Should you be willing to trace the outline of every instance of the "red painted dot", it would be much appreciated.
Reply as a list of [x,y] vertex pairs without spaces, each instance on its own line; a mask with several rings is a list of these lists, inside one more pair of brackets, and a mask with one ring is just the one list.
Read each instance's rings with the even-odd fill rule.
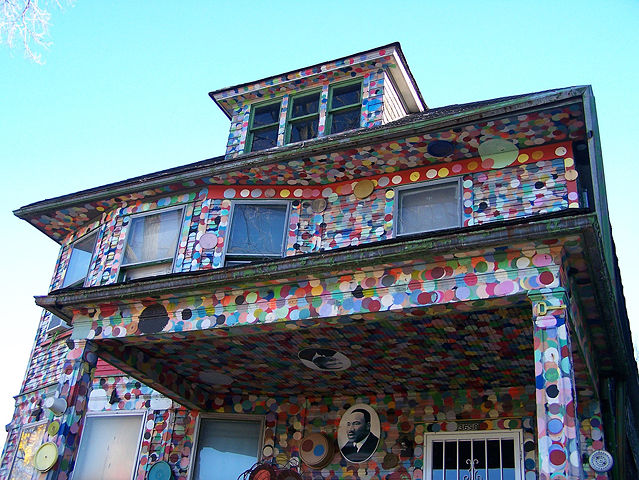
[[566,460],[566,456],[565,451],[557,449],[559,450],[554,450],[550,452],[550,462],[554,465],[559,466],[564,464]]
[[539,280],[541,284],[548,285],[552,284],[554,282],[555,278],[552,272],[548,271],[544,271],[546,272],[542,272],[539,276]]

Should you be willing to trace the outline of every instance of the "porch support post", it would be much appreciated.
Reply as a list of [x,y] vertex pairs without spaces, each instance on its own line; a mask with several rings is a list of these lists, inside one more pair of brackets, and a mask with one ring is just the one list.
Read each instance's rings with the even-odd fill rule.
[[529,297],[532,303],[536,392],[538,466],[539,480],[578,480],[582,478],[582,470],[579,440],[579,428],[576,413],[576,399],[575,380],[567,318],[568,314],[568,298],[564,289],[559,288],[543,292],[530,292]]
[[[67,354],[59,382],[57,395],[67,401],[67,409],[61,416],[51,418],[48,428],[49,435],[48,440],[57,444],[59,456],[57,462],[44,478],[48,480],[65,480],[69,478],[74,467],[80,438],[85,418],[89,396],[92,386],[93,375],[98,359],[95,346],[85,340],[75,340],[73,346]],[[57,429],[57,434],[50,434]],[[56,421],[58,425],[52,427]]]

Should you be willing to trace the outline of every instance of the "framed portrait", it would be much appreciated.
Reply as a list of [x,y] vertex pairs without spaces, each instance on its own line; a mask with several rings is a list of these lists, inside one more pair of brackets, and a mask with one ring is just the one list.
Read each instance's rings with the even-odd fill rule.
[[342,353],[329,348],[311,347],[302,349],[298,353],[298,357],[303,365],[314,370],[321,371],[341,371],[350,367],[351,365],[350,359]]
[[368,460],[376,451],[379,443],[381,430],[379,418],[375,410],[367,404],[355,404],[348,409],[343,415],[339,424],[337,438],[340,451],[343,457],[348,461],[354,463],[360,463]]

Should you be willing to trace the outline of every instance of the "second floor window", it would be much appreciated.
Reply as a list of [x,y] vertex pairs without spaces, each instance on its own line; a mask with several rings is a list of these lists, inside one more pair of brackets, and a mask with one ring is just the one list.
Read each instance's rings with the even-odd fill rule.
[[171,272],[179,235],[182,218],[182,209],[172,209],[162,212],[137,216],[132,218],[126,243],[122,264],[125,273],[124,278],[129,279],[165,274]]
[[66,272],[62,283],[62,287],[79,286],[83,286],[85,280],[87,276],[93,254],[94,248],[96,243],[97,233],[94,232],[73,243],[70,257]]
[[226,248],[225,260],[227,266],[252,262],[269,258],[281,257],[284,252],[286,237],[286,229],[289,204],[281,202],[267,202],[251,203],[237,202],[233,206],[229,235]]
[[460,226],[461,218],[460,195],[460,188],[459,181],[455,180],[435,183],[431,185],[398,189],[397,224],[398,235],[410,234],[451,228]]

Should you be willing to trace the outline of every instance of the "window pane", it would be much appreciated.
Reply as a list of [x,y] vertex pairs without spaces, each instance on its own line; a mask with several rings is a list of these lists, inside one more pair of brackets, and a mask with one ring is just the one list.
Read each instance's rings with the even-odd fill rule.
[[282,253],[287,209],[286,205],[235,204],[231,224],[231,230],[227,254],[264,255],[280,256]]
[[94,233],[83,238],[73,244],[72,250],[67,269],[62,286],[65,287],[79,282],[85,279],[89,268],[96,240],[96,234]]
[[74,471],[74,478],[98,480],[131,480],[137,456],[142,420],[142,415],[112,415],[106,416],[86,417],[78,457]]
[[28,480],[39,477],[39,473],[34,468],[33,463],[35,454],[42,443],[46,431],[47,423],[42,423],[38,425],[28,425],[23,427],[20,433],[19,441],[10,476],[12,480]]
[[431,457],[432,465],[432,480],[443,480],[443,442],[433,442],[432,447],[432,459]]
[[256,127],[269,125],[275,123],[279,123],[280,107],[279,101],[278,103],[262,106],[256,107],[254,110],[252,127]]
[[445,480],[457,480],[457,441],[446,441],[445,444],[445,456],[444,460],[445,474],[444,476]]
[[514,440],[502,440],[501,442],[502,464],[503,480],[515,480],[515,463],[514,444]]
[[458,226],[460,217],[457,195],[457,183],[454,184],[401,191],[399,197],[399,233],[405,233],[423,232]]
[[290,137],[289,142],[294,142],[306,140],[316,138],[318,134],[318,119],[319,118],[315,117],[310,119],[296,122],[291,122],[290,127]]
[[331,126],[330,133],[337,133],[358,128],[360,127],[360,108],[337,113],[332,115]]
[[252,138],[251,151],[258,151],[270,148],[277,146],[277,139],[279,127],[275,125],[274,127],[266,128],[255,131],[252,133],[253,137]]
[[293,98],[292,101],[291,118],[295,118],[311,114],[317,113],[319,108],[319,92],[317,93]]
[[487,480],[501,480],[500,463],[500,440],[487,440],[487,455],[488,471]]
[[182,210],[172,210],[162,213],[137,217],[132,219],[123,262],[124,265],[161,260],[171,260],[175,253],[182,214]]
[[256,463],[258,458],[259,438],[261,427],[260,422],[207,419],[202,419],[197,444],[193,480],[236,480],[240,474],[248,469]]
[[358,104],[360,103],[361,84],[357,84],[334,88],[332,96],[331,108],[334,109],[349,105]]

